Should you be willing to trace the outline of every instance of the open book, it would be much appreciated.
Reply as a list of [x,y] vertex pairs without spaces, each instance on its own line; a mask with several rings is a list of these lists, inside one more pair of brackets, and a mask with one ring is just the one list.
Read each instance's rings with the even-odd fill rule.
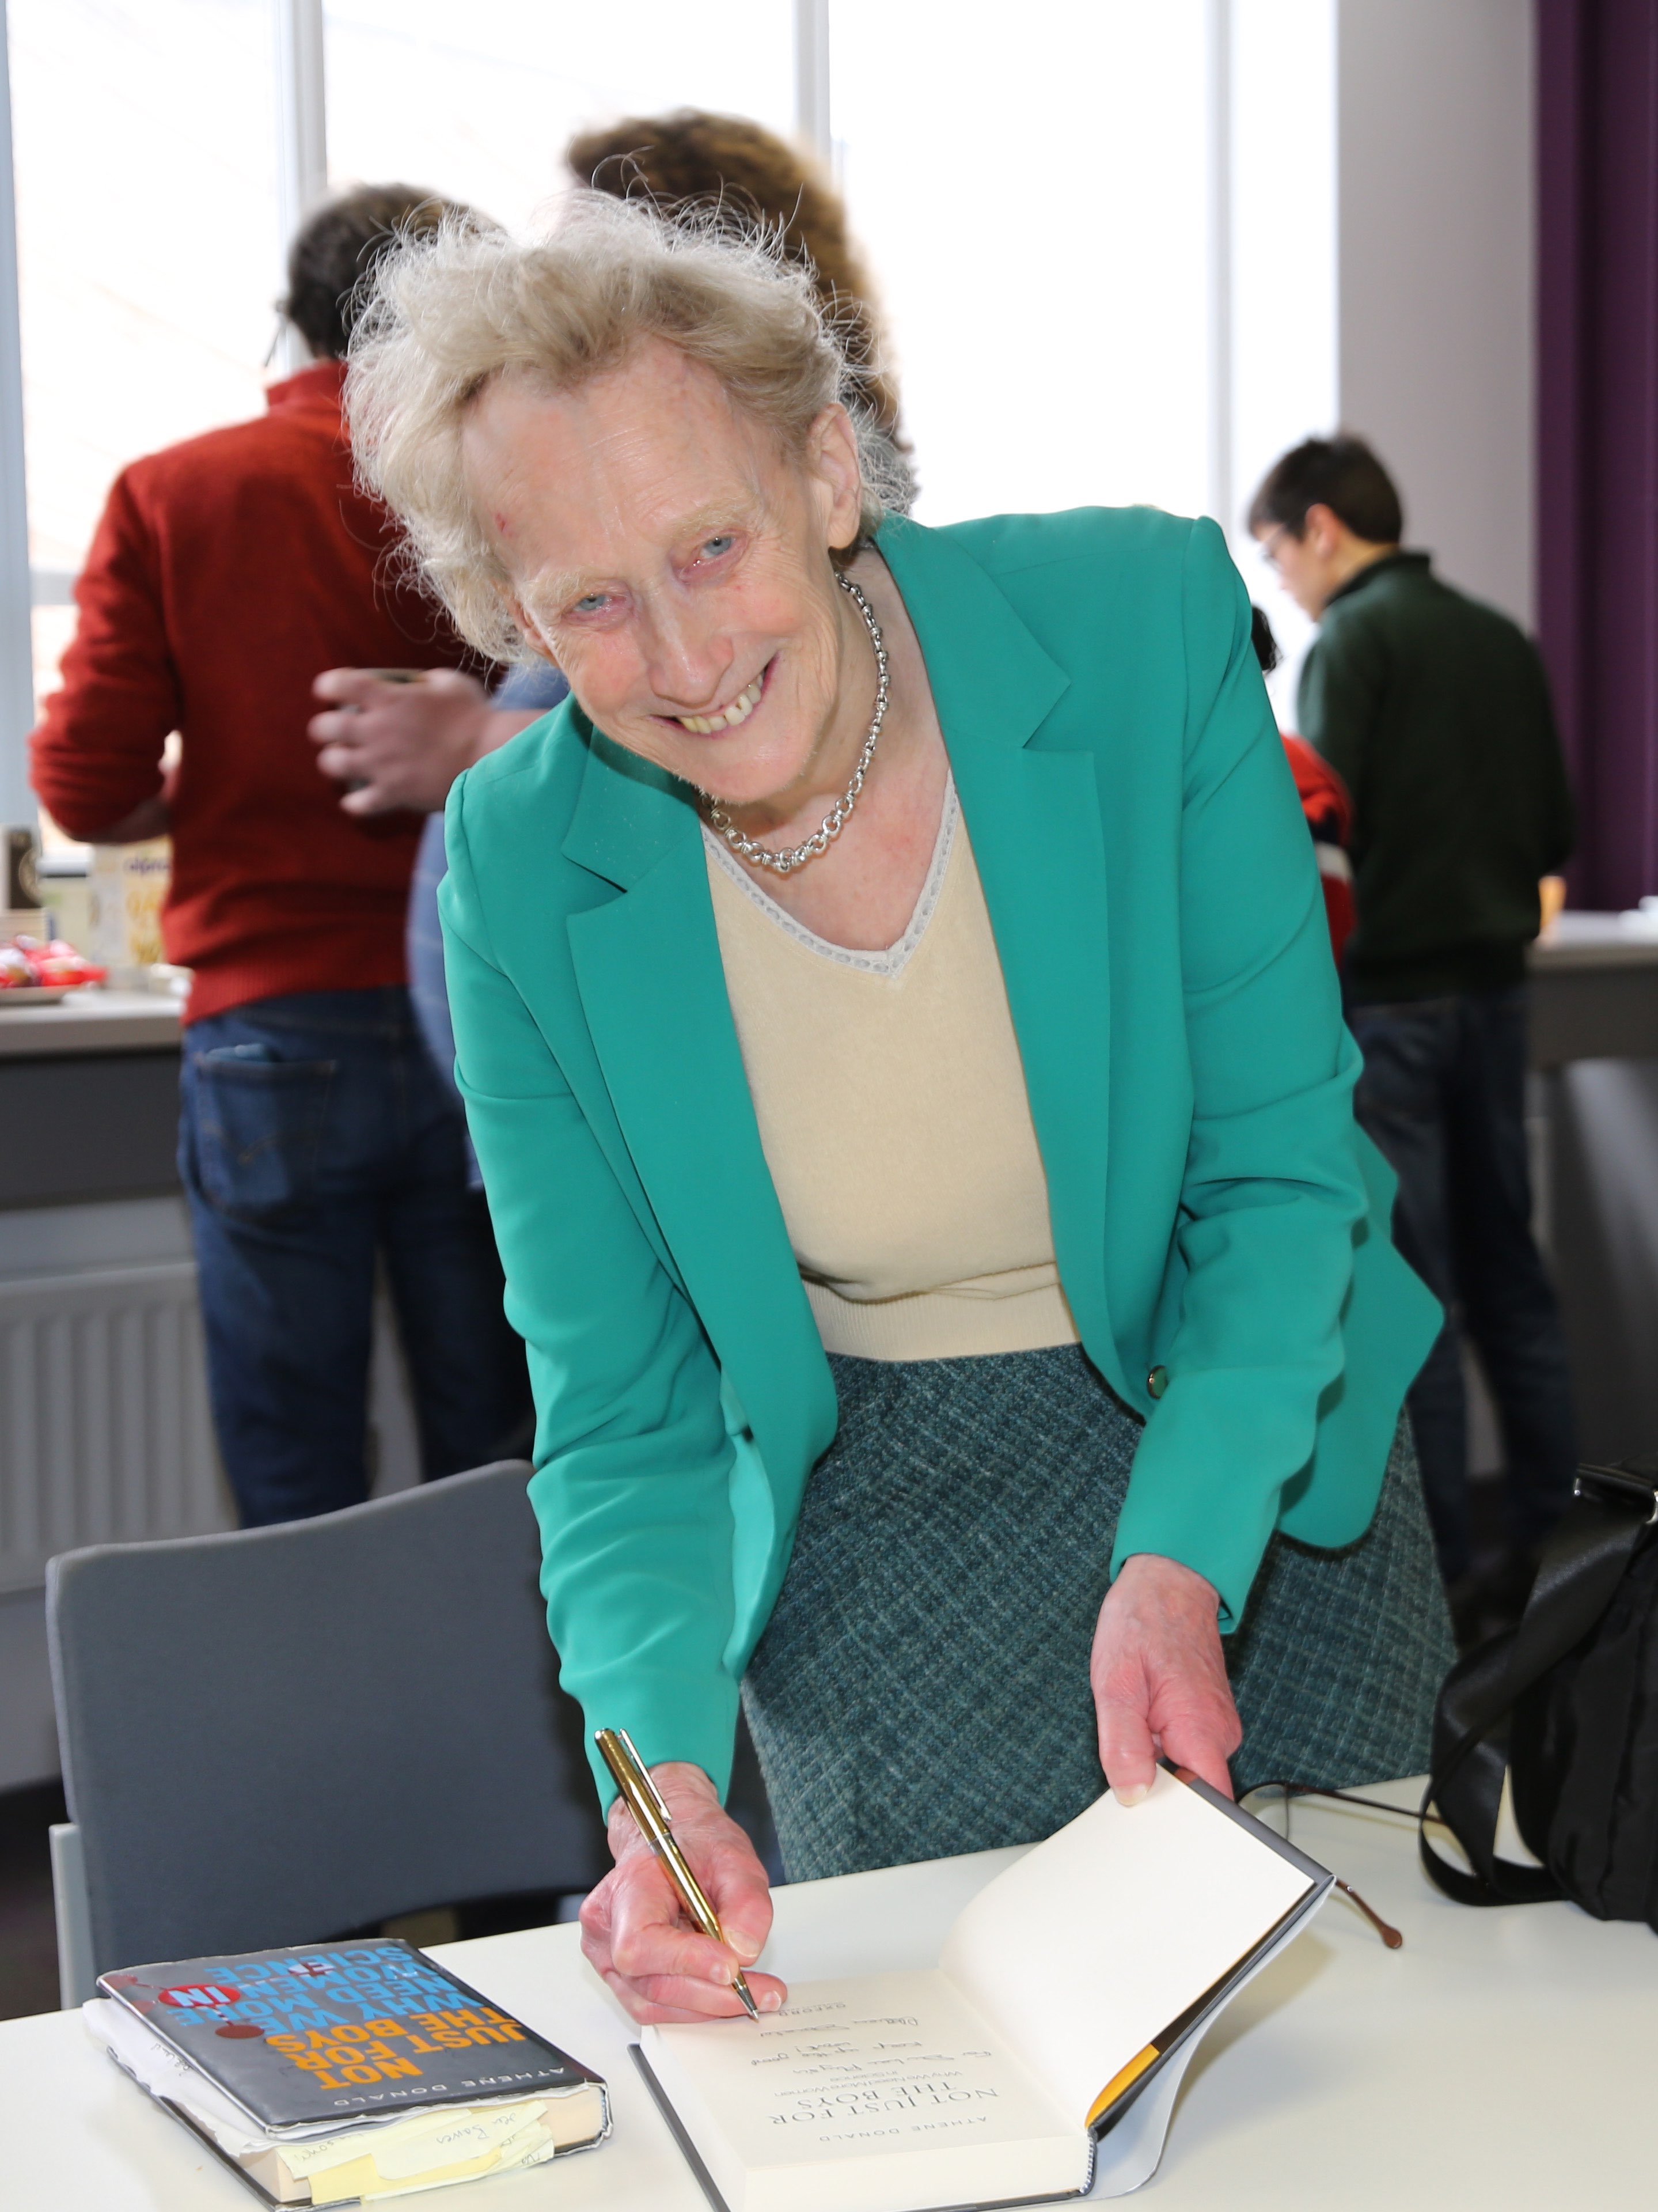
[[708,2024],[645,2027],[636,2056],[659,2103],[714,2203],[731,2212],[940,2212],[1084,2194],[1100,2173],[1100,2195],[1135,2188],[1155,2170],[1179,2077],[1201,2033],[1247,1979],[1303,1925],[1330,1889],[1331,1875],[1212,1790],[1163,1771],[1144,1803],[1127,1810],[1108,1796],[989,1883],[956,1919],[936,1968],[793,1985],[781,2013]]

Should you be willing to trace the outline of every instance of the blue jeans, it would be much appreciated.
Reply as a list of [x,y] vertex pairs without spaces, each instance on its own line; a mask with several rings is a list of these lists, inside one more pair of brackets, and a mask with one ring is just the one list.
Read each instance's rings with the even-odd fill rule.
[[179,1165],[192,1216],[216,1433],[245,1526],[303,1518],[361,1501],[367,1491],[367,1409],[376,1265],[383,1261],[412,1385],[425,1479],[452,1474],[527,1448],[531,1410],[523,1347],[502,1314],[502,1279],[483,1195],[468,1189],[464,1126],[455,1102],[432,1067],[401,987],[283,996],[191,1024],[185,1036]]
[[[428,817],[412,875],[405,929],[405,946],[411,1010],[435,1068],[457,1104],[460,1096],[454,1073],[455,1040],[448,1004],[438,892],[446,872],[443,815]],[[482,1176],[469,1137],[466,1143],[469,1188],[482,1189]]]
[[1569,1500],[1576,1459],[1575,1419],[1565,1342],[1553,1291],[1531,1232],[1531,1191],[1524,1123],[1526,997],[1523,987],[1396,1004],[1359,1005],[1350,1009],[1350,1023],[1364,1061],[1354,1102],[1358,1119],[1399,1176],[1394,1231],[1401,1253],[1445,1304],[1448,1318],[1408,1397],[1427,1504],[1444,1576],[1454,1583],[1472,1566],[1467,1495],[1466,1411],[1461,1356],[1461,1330],[1473,1341],[1497,1404],[1505,1451],[1508,1538],[1515,1553],[1529,1553],[1547,1534]]

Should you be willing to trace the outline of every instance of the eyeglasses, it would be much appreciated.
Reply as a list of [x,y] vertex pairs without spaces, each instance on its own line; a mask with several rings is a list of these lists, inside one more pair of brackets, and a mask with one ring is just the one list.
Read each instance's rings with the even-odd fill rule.
[[1285,536],[1294,534],[1291,525],[1281,523],[1273,526],[1260,541],[1262,558],[1276,573],[1280,569],[1278,550],[1280,542]]
[[[1269,1791],[1281,1793],[1284,1807],[1284,1840],[1289,1841],[1290,1810],[1292,1802],[1299,1798],[1318,1797],[1420,1820],[1424,1818],[1442,1826],[1435,1814],[1421,1815],[1406,1808],[1391,1804],[1342,1790],[1327,1789],[1284,1779],[1274,1779],[1254,1784],[1246,1795],[1252,1796]],[[1389,1949],[1402,1948],[1405,1937],[1370,1905],[1348,1882],[1337,1875],[1334,1884],[1367,1919]]]

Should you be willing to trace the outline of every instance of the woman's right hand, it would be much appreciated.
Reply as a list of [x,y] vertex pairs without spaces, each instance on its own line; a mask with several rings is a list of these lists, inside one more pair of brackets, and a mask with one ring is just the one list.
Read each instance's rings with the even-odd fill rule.
[[[653,1776],[672,1815],[675,1836],[714,1911],[727,1941],[720,1944],[691,1928],[663,1870],[621,1798],[611,1808],[608,1836],[616,1865],[586,1899],[580,1913],[583,1953],[635,2019],[642,2022],[687,2022],[738,2015],[744,2009],[732,1985],[734,1973],[757,1958],[771,1929],[772,1907],[767,1875],[745,1832],[722,1808],[713,1784],[700,1766],[670,1761],[653,1769]],[[761,2012],[777,2010],[786,1996],[786,1984],[771,1975],[747,1973],[747,1984]]]

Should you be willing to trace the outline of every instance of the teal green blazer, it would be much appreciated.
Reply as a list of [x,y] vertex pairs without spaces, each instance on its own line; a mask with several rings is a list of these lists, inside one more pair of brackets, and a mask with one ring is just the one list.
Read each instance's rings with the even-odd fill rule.
[[[1233,1626],[1274,1528],[1319,1547],[1349,1543],[1370,1525],[1401,1401],[1439,1326],[1439,1309],[1390,1243],[1392,1178],[1351,1115],[1357,1055],[1344,1028],[1311,845],[1251,648],[1249,605],[1217,527],[1146,510],[1090,510],[931,528],[893,520],[879,540],[920,636],[999,948],[1048,1180],[1058,1266],[1087,1353],[1145,1425],[1114,1551],[1169,1554],[1209,1577]],[[462,777],[449,802],[443,909],[458,1071],[539,1411],[531,1498],[544,1538],[544,1588],[563,1678],[594,1725],[626,1726],[647,1762],[689,1759],[727,1785],[740,1680],[784,1577],[805,1482],[836,1431],[836,1395],[762,1152],[724,981],[698,817],[689,788],[612,745],[570,701]]]

